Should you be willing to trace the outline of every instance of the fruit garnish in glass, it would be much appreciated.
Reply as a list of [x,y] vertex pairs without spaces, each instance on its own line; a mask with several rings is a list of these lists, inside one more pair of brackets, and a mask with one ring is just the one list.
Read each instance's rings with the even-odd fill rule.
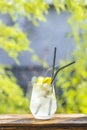
[[[31,111],[35,118],[40,119],[48,119],[52,117],[52,116],[55,112],[57,108],[56,98],[55,94],[54,87],[51,83],[52,82],[52,78],[50,77],[38,77],[33,85],[33,89],[31,99],[30,107]],[[50,102],[51,100],[51,104],[50,106]]]

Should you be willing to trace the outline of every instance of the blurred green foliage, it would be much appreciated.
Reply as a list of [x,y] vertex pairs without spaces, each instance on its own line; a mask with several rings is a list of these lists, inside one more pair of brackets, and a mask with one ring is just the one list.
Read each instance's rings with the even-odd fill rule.
[[4,66],[1,66],[0,64],[0,113],[11,113],[9,114],[14,113],[28,113],[29,111],[29,102],[27,98],[25,97],[24,96],[23,90],[20,88],[21,87],[17,85],[16,80],[13,76],[11,72],[7,71],[9,72],[5,71]]
[[[56,84],[58,89],[58,91],[61,91],[61,95],[59,92],[58,96],[58,108],[57,112],[62,113],[74,113],[78,112],[87,113],[87,90],[86,86],[87,82],[87,57],[86,59],[87,53],[87,9],[86,0],[58,0],[53,0],[53,4],[58,13],[62,11],[69,11],[71,15],[68,21],[72,29],[72,33],[68,36],[73,36],[75,40],[76,44],[76,49],[74,53],[75,58],[77,62],[76,63],[76,64],[71,67],[66,69],[62,72],[60,72],[58,76],[58,80]],[[16,21],[21,17],[27,17],[28,20],[32,21],[34,25],[38,26],[38,21],[46,21],[45,14],[49,13],[48,12],[49,6],[44,0],[1,0],[0,3],[0,13],[5,14],[9,13],[11,17],[14,22],[14,25],[12,26],[5,25],[3,22],[0,22],[0,48],[1,48],[7,52],[9,56],[15,60],[18,64],[18,55],[21,51],[25,51],[26,50],[30,52],[32,52],[32,50],[29,45],[29,41],[26,34],[22,31]],[[24,97],[23,92],[19,85],[18,86],[16,80],[13,75],[9,73],[8,75],[6,71],[5,70],[5,66],[1,65],[0,68],[0,113],[28,113],[29,111],[29,103],[28,98]],[[33,51],[33,55],[32,59],[41,63],[41,60],[36,56],[34,52]],[[44,65],[47,66],[47,64]]]
[[[68,9],[72,15],[71,16],[68,21],[68,22],[71,26],[72,30],[71,34],[68,34],[74,38],[76,44],[76,48],[74,52],[74,59],[76,60],[76,64],[66,69],[59,73],[57,77],[58,79],[56,84],[59,91],[61,91],[61,95],[59,92],[58,97],[58,107],[57,112],[62,113],[83,113],[87,114],[87,5],[85,5],[86,0],[82,1],[79,1],[79,4],[76,0],[72,1],[66,0],[68,1],[67,6]],[[64,65],[66,62],[61,62],[60,65]],[[66,61],[68,62],[70,61]]]
[[1,21],[0,26],[0,37],[1,35],[0,40],[0,48],[4,49],[12,59],[13,57],[14,59],[18,64],[17,56],[18,58],[18,54],[22,51],[26,51],[24,50],[28,51],[32,51],[30,50],[32,49],[28,48],[29,44],[29,40],[27,39],[25,34],[22,32],[20,30],[17,26],[11,27],[4,25]]

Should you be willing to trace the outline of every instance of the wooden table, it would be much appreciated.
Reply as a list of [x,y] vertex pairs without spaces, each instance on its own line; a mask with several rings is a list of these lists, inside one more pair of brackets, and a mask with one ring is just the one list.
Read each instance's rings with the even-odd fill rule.
[[52,119],[48,120],[40,120],[34,119],[32,115],[28,114],[29,115],[17,115],[13,114],[15,115],[0,115],[0,130],[87,130],[87,116],[86,116],[82,114],[58,114],[54,115],[54,117]]

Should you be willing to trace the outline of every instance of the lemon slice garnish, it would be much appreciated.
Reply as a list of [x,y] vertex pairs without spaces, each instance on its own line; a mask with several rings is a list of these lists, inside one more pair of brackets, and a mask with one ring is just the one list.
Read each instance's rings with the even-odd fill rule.
[[46,77],[43,79],[43,83],[46,84],[51,84],[52,78],[50,77]]
[[39,77],[36,79],[36,83],[43,83],[43,79],[45,79],[43,77]]

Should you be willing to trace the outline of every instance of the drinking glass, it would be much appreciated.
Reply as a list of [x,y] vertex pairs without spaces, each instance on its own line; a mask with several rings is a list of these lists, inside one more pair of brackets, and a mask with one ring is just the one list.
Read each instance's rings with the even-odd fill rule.
[[57,106],[55,93],[54,86],[50,84],[51,85],[47,84],[34,83],[33,86],[33,87],[30,103],[30,109],[33,115],[36,119],[50,119],[54,114],[56,112]]

